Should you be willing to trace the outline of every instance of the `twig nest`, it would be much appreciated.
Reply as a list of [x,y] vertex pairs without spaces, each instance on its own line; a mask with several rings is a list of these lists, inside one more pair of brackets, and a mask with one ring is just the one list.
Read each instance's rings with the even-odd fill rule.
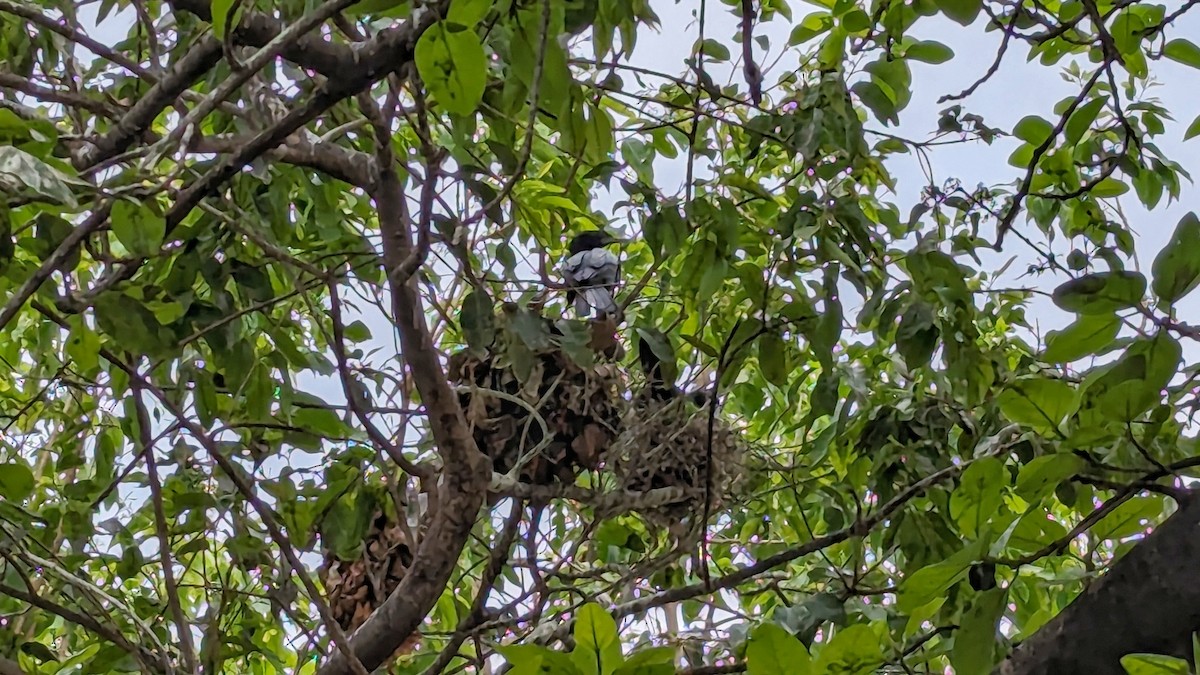
[[623,430],[614,443],[607,463],[623,489],[639,493],[666,487],[682,488],[684,496],[681,500],[641,511],[651,520],[675,530],[682,524],[692,527],[702,519],[707,486],[711,485],[710,506],[713,510],[731,494],[741,473],[740,468],[746,449],[743,439],[719,416],[713,420],[711,443],[711,483],[707,478],[709,451],[709,411],[694,404],[685,397],[680,396],[664,401],[639,396],[625,417]]
[[[378,510],[365,536],[358,556],[350,560],[342,559],[328,549],[324,551],[324,563],[319,570],[319,577],[324,587],[333,618],[345,632],[350,633],[360,627],[400,584],[413,560],[414,551],[405,527],[391,519],[385,511]],[[414,650],[421,636],[419,632],[413,632],[397,652],[397,656]]]
[[551,322],[526,310],[507,307],[498,318],[496,338],[486,353],[468,349],[451,356],[448,370],[478,447],[492,458],[495,471],[506,474],[516,468],[519,480],[537,485],[572,484],[581,470],[595,470],[619,431],[625,402],[622,394],[627,388],[623,372],[615,363],[597,363],[595,329],[584,322]]

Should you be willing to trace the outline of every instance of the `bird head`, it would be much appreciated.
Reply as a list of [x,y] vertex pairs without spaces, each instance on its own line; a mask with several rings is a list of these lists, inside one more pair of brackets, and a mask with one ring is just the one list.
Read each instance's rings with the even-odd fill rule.
[[616,243],[623,241],[602,230],[589,230],[581,233],[577,235],[570,241],[568,249],[570,255]]

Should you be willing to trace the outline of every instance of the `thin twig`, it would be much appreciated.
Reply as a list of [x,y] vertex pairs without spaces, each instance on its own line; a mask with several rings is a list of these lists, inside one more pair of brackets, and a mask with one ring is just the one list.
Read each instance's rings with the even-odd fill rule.
[[959,100],[967,98],[992,77],[998,71],[1013,36],[1016,22],[1022,11],[1020,3],[1014,9],[1013,13],[1006,26],[1002,41],[992,64],[981,77],[966,89],[957,94],[941,96],[938,100],[939,104],[955,100]]
[[1104,71],[1104,67],[1099,67],[1094,73],[1060,117],[1058,122],[1052,131],[1034,151],[1025,175],[1018,190],[997,226],[997,238],[993,247],[996,251],[1001,250],[1005,236],[1012,228],[1016,217],[1021,209],[1022,202],[1029,193],[1040,160],[1054,144],[1059,134],[1061,134],[1072,114],[1088,95]]
[[139,383],[133,382],[131,386],[139,431],[138,440],[140,452],[146,459],[149,486],[155,515],[156,533],[160,550],[160,563],[162,567],[166,601],[177,626],[182,654],[184,663],[189,673],[199,673],[198,662],[193,642],[190,626],[183,611],[173,568],[167,518],[165,512],[161,483],[154,454],[151,424]]

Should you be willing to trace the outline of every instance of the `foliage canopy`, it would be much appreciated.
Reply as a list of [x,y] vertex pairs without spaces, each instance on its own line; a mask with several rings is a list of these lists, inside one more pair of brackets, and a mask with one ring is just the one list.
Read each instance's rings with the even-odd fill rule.
[[[1174,27],[1197,4],[1123,0],[757,0],[456,0],[444,1],[0,0],[0,656],[0,673],[366,673],[387,662],[390,673],[481,672],[487,660],[518,673],[718,673],[989,672],[1134,549],[1183,503],[1200,454],[1188,429],[1200,366],[1184,356],[1200,329],[1179,316],[1200,285],[1200,219],[1188,212],[1149,266],[1136,264],[1139,239],[1122,203],[1154,211],[1184,197],[1191,178],[1162,148],[1171,134],[1200,135],[1200,117],[1178,123],[1152,94],[1155,69],[1167,61],[1200,70],[1200,48]],[[607,366],[623,405],[635,405],[647,349],[674,386],[707,394],[683,527],[648,516],[682,499],[674,482],[628,493],[603,459],[610,437],[583,424],[566,437],[549,411],[543,356],[557,349],[576,374]],[[622,233],[625,321],[613,366],[580,320],[541,321],[568,313],[553,270],[573,233],[600,226]],[[946,43],[916,37],[929,24],[999,42],[995,62],[968,91],[952,93],[925,141],[894,134],[912,99],[913,80],[962,63]],[[1006,128],[991,127],[978,108],[992,77],[1021,55],[1064,77],[1074,91]],[[581,467],[542,474],[485,459],[484,393],[519,423],[503,442],[573,453]],[[934,163],[942,145],[1011,145],[1005,181],[970,189],[977,176],[942,176]],[[637,64],[639,38],[649,29],[686,37],[686,68],[664,72]],[[514,388],[498,392],[455,376],[453,354],[501,357]],[[1187,672],[1172,655],[1120,654],[1129,672]],[[927,183],[917,198],[896,189],[895,166],[915,156]],[[714,428],[745,450],[734,467],[713,451]],[[1064,328],[1038,336],[1032,311],[1072,317]],[[1026,261],[1012,269],[995,253],[1003,247]],[[732,12],[736,33],[711,27]]]

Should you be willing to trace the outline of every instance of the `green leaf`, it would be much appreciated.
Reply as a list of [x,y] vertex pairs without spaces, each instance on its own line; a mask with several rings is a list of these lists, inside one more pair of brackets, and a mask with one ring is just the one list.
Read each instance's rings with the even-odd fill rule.
[[498,650],[505,659],[515,667],[509,672],[513,675],[547,675],[551,673],[558,675],[584,675],[567,655],[540,645],[526,644],[524,645],[499,645]]
[[918,298],[910,304],[901,317],[896,336],[896,346],[906,365],[911,369],[929,364],[936,349],[940,333],[935,323],[935,318],[932,307]]
[[458,320],[469,347],[478,354],[484,354],[493,344],[496,332],[495,317],[492,301],[485,291],[471,291],[464,299]]
[[101,341],[98,335],[87,326],[82,320],[72,321],[66,344],[66,352],[74,368],[85,374],[93,373],[99,366],[99,350],[101,346]]
[[473,27],[486,17],[493,4],[492,0],[452,0],[447,15],[447,21],[455,23],[469,28]]
[[354,560],[362,549],[364,538],[368,532],[377,502],[365,491],[355,491],[336,498],[320,522],[320,528],[323,545],[340,559],[347,560]]
[[704,270],[701,276],[697,290],[698,297],[703,298],[708,298],[713,296],[721,286],[726,278],[728,271],[728,263],[724,258],[718,257],[708,266]]
[[1195,68],[1200,69],[1200,47],[1188,40],[1183,38],[1177,38],[1170,41],[1164,46],[1163,55],[1175,61]]
[[1121,319],[1115,314],[1082,315],[1068,327],[1060,331],[1052,331],[1046,336],[1047,347],[1041,356],[1042,360],[1048,363],[1068,363],[1098,352],[1111,344],[1116,337],[1121,327]]
[[129,251],[138,256],[149,257],[157,253],[161,247],[165,236],[166,228],[165,220],[156,214],[145,204],[121,199],[113,204],[110,218],[111,228],[118,241]]
[[996,663],[997,625],[1004,611],[1007,595],[1007,588],[995,588],[978,595],[975,602],[962,619],[959,629],[955,631],[951,662],[957,675],[987,675]]
[[1185,141],[1197,136],[1200,135],[1200,115],[1198,115],[1188,127],[1185,131],[1183,139]]
[[7,192],[10,197],[21,197],[39,200],[74,208],[77,203],[69,184],[82,184],[77,180],[69,177],[59,169],[45,161],[23,150],[13,146],[0,146],[0,192]]
[[531,351],[540,351],[549,348],[552,343],[549,328],[542,317],[525,308],[519,308],[509,315],[510,326]]
[[1133,307],[1141,303],[1147,287],[1147,281],[1141,273],[1126,271],[1115,271],[1090,274],[1069,281],[1056,288],[1052,297],[1054,304],[1062,309],[1085,315],[1108,314],[1117,310]]
[[1191,670],[1186,660],[1164,655],[1150,654],[1128,654],[1121,657],[1120,662],[1128,675],[1191,675]]
[[480,40],[473,30],[457,30],[445,21],[433,25],[421,35],[415,48],[414,58],[419,75],[428,89],[443,107],[451,113],[464,116],[473,113],[482,99],[487,78],[488,62]]
[[1072,145],[1078,142],[1091,127],[1108,98],[1102,96],[1092,99],[1077,107],[1068,120],[1064,130],[1067,143]]
[[0,495],[9,501],[20,502],[32,495],[35,483],[34,476],[29,467],[22,462],[15,461],[11,462],[0,463]]
[[346,427],[337,413],[330,408],[301,408],[293,413],[293,423],[299,428],[321,436],[330,437],[338,437],[344,435]]
[[[34,217],[35,233],[34,238],[29,248],[42,262],[48,260],[54,252],[71,233],[75,227],[63,218],[48,212],[43,212]],[[73,270],[80,263],[80,255],[78,249],[68,257],[64,266],[64,270]]]
[[1002,491],[1007,484],[1007,476],[1001,460],[995,457],[985,457],[976,461],[965,470],[960,480],[960,484],[952,493],[949,505],[949,515],[958,522],[967,536],[972,538],[984,534],[990,519],[995,516],[1001,504]]
[[574,629],[574,635],[577,645],[576,649],[581,647],[594,652],[600,666],[600,675],[610,675],[622,662],[622,655],[616,622],[609,613],[596,603],[586,603],[578,612]]
[[983,4],[982,0],[934,0],[938,9],[949,18],[963,26],[967,26],[974,22],[982,9]]
[[1182,347],[1166,330],[1161,330],[1152,337],[1138,337],[1127,349],[1117,362],[1100,371],[1101,375],[1094,381],[1087,384],[1084,393],[1084,407],[1099,409],[1107,418],[1125,422],[1133,421],[1161,401],[1162,391],[1177,373],[1182,357]]
[[662,647],[653,647],[641,649],[632,654],[620,667],[613,671],[613,675],[673,675],[675,671],[675,648],[666,646]]
[[729,60],[731,56],[729,49],[722,43],[712,38],[708,38],[694,47],[711,61],[724,62]]
[[1168,242],[1155,259],[1152,266],[1152,288],[1156,296],[1162,301],[1168,304],[1173,304],[1200,285],[1200,221],[1194,212],[1189,212],[1182,217]]
[[[823,646],[815,662],[811,668],[811,672],[822,673],[872,673],[884,660],[881,638],[866,624],[856,624],[839,630],[835,633],[833,639]],[[794,671],[784,670],[789,673]]]
[[1084,460],[1073,453],[1058,453],[1058,454],[1038,456],[1020,469],[1015,490],[1020,497],[1031,504],[1036,504],[1056,488],[1058,484],[1075,474],[1083,468]]
[[678,208],[674,206],[668,205],[659,208],[645,221],[643,234],[646,240],[654,254],[656,261],[671,257],[678,252],[686,236],[686,224]]
[[1124,194],[1129,191],[1129,186],[1123,182],[1110,177],[1102,180],[1092,187],[1089,193],[1092,197],[1099,198],[1115,197]]
[[1200,632],[1194,632],[1192,635],[1192,665],[1198,669],[1200,669]]
[[357,320],[345,326],[344,333],[345,338],[351,342],[363,342],[371,339],[371,333],[369,328],[362,320]]
[[840,377],[837,371],[827,369],[822,371],[813,388],[809,399],[811,414],[814,418],[831,414],[835,411],[839,399]]
[[841,25],[844,30],[852,34],[867,30],[871,25],[871,20],[867,13],[857,8],[851,10],[841,18]]
[[594,364],[596,355],[590,345],[592,337],[592,331],[589,323],[581,320],[568,319],[559,321],[555,324],[563,334],[554,340],[568,356],[573,361],[582,368],[590,368]]
[[805,675],[812,670],[811,658],[803,643],[783,628],[773,623],[764,623],[755,628],[749,639],[746,650],[747,675],[776,675],[782,673]]
[[356,16],[369,15],[399,19],[407,18],[411,11],[409,0],[363,0],[350,6],[345,10],[347,14]]
[[759,364],[763,375],[766,380],[777,387],[786,387],[789,373],[787,345],[781,337],[772,333],[759,337],[758,345]]
[[1030,115],[1021,119],[1014,128],[1012,134],[1016,137],[1035,147],[1039,146],[1053,134],[1054,126],[1048,121],[1035,115]]
[[635,330],[640,337],[650,349],[654,356],[659,362],[663,377],[668,384],[673,384],[678,376],[678,359],[669,337],[658,328],[637,326]]
[[953,50],[944,44],[933,40],[921,40],[908,47],[904,54],[905,58],[932,64],[940,64],[951,60],[954,55]]
[[[226,24],[230,23],[228,15],[236,0],[212,0],[210,7],[210,13],[212,21],[213,32],[219,38],[224,38],[225,34]],[[236,16],[232,25],[236,26]]]
[[806,16],[790,33],[788,42],[789,46],[797,46],[831,29],[834,24],[832,16],[825,12],[814,12]]
[[1049,432],[1056,430],[1071,408],[1075,397],[1073,388],[1066,381],[1045,377],[1035,376],[1017,380],[1007,387],[997,398],[1001,410],[1010,421],[1032,427],[1040,431]]
[[923,567],[908,576],[902,583],[896,607],[902,612],[907,613],[918,609],[941,595],[964,575],[971,562],[965,550],[943,562]]
[[1121,539],[1142,532],[1153,524],[1162,514],[1166,505],[1166,498],[1159,494],[1148,494],[1131,498],[1111,511],[1091,529],[1090,534],[1100,540]]

